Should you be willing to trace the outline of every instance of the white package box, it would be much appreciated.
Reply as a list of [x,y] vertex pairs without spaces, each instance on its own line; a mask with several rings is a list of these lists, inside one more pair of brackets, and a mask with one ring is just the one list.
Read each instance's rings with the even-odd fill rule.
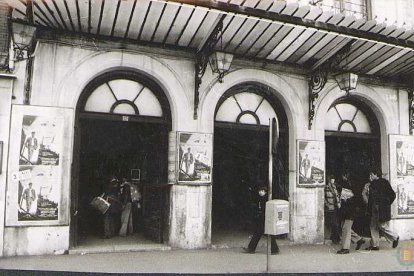
[[289,201],[275,199],[269,201],[266,203],[265,224],[265,234],[273,235],[277,235],[289,233]]

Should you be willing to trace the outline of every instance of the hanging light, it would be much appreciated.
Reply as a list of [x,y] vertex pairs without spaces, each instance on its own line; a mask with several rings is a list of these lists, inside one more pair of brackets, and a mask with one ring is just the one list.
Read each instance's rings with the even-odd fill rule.
[[346,92],[346,96],[348,96],[349,95],[349,91],[352,90],[356,89],[358,79],[358,75],[350,72],[345,72],[343,73],[342,73],[335,75],[335,79],[340,89]]
[[35,26],[13,22],[12,24],[13,36],[13,40],[14,44],[13,44],[15,52],[15,60],[20,61],[28,58],[28,53],[34,34],[36,30]]
[[209,59],[209,63],[211,68],[214,73],[218,73],[219,75],[218,79],[221,84],[223,81],[224,74],[228,72],[230,68],[233,57],[233,55],[231,54],[219,51],[215,51],[210,55]]

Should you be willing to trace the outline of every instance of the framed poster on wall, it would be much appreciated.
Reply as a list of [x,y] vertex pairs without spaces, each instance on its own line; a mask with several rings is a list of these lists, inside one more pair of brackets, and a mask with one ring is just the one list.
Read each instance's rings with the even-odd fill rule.
[[199,133],[177,132],[177,156],[176,169],[178,182],[187,183],[210,183],[212,176],[212,134],[208,133]]
[[389,139],[390,147],[390,182],[396,194],[396,199],[393,204],[392,209],[393,217],[414,217],[414,136],[390,135]]
[[297,182],[299,186],[306,187],[314,187],[321,186],[325,185],[325,141],[297,140]]
[[73,128],[73,109],[22,105],[13,105],[11,122],[9,159],[6,203],[6,226],[53,225],[69,225],[69,208],[70,162]]

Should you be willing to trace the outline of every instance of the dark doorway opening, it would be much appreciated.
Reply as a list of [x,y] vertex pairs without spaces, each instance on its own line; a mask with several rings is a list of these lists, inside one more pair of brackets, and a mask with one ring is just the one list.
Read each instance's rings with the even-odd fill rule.
[[92,209],[89,204],[93,197],[102,194],[104,186],[112,175],[122,178],[131,176],[131,169],[140,169],[140,180],[135,182],[143,196],[140,204],[133,204],[134,233],[139,233],[156,242],[163,242],[164,218],[167,198],[165,190],[161,188],[167,181],[168,135],[168,124],[127,121],[128,122],[110,120],[82,118],[79,121],[80,150],[79,157],[79,169],[77,229],[78,238],[79,242],[89,237],[95,237],[102,236],[103,226],[102,215],[97,211]]
[[377,167],[381,165],[381,152],[380,141],[378,138],[366,137],[356,134],[352,137],[329,135],[325,136],[326,146],[326,168],[327,176],[334,175],[338,183],[343,172],[348,172],[350,176],[350,180],[353,186],[355,196],[357,197],[358,201],[357,217],[354,222],[353,229],[358,233],[365,236],[369,236],[369,220],[365,215],[365,208],[361,194],[365,184],[370,180],[368,178],[370,169]]
[[[215,236],[225,232],[230,232],[234,235],[237,231],[249,233],[254,228],[253,221],[256,210],[256,195],[258,187],[264,186],[268,186],[269,146],[269,128],[265,126],[227,125],[229,124],[216,123],[214,134],[214,155],[213,176],[214,182],[213,186],[212,207],[212,235],[214,243]],[[285,137],[281,134],[282,138],[278,145],[278,154],[273,161],[273,198],[283,199],[288,200],[288,185],[286,167],[287,169],[287,150]]]

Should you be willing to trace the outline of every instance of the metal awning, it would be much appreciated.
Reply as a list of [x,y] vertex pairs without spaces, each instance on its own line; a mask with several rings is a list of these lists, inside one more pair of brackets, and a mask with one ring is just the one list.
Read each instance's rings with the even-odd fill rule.
[[[153,43],[180,47],[194,50],[201,49],[218,22],[223,18],[223,29],[221,38],[215,47],[244,58],[286,63],[307,68],[313,70],[325,63],[339,51],[345,47],[351,48],[339,63],[338,70],[348,70],[359,74],[392,78],[410,78],[414,71],[414,31],[387,25],[373,20],[368,21],[330,12],[324,12],[316,6],[300,6],[277,0],[58,0],[33,0],[34,24],[48,28],[108,37],[124,38],[141,43]],[[6,0],[14,9],[12,18],[26,20],[26,0]]]

